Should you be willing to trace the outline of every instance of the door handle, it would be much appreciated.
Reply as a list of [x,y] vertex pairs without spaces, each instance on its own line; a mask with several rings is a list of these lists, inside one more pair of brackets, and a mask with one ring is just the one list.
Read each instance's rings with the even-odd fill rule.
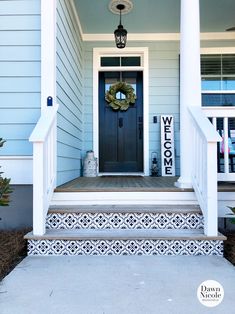
[[123,126],[123,118],[119,118],[118,120],[118,124],[119,128],[122,128]]
[[142,140],[143,138],[143,117],[139,117],[138,119],[139,123],[138,127],[139,129],[139,140]]
[[139,124],[139,140],[142,140],[143,136],[143,124]]

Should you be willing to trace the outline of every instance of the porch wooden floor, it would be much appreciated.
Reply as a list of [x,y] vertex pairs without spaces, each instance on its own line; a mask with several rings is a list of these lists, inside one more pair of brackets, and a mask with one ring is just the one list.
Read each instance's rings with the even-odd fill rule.
[[81,177],[67,183],[57,188],[56,191],[61,192],[68,192],[91,191],[102,192],[109,191],[113,192],[122,191],[164,191],[176,191],[180,190],[173,185],[177,181],[178,177],[154,177],[132,176],[100,176],[91,178],[85,177]]
[[[101,176],[97,177],[80,177],[56,188],[55,192],[126,192],[138,191],[155,192],[167,192],[194,191],[191,189],[179,189],[174,185],[178,178],[179,177],[154,177],[132,176]],[[222,182],[218,184],[218,191],[223,192],[230,192],[235,191],[235,183],[228,183]]]

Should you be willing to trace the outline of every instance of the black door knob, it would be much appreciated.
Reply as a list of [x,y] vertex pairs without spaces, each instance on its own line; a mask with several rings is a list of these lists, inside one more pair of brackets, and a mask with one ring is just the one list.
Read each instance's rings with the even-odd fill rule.
[[118,120],[118,124],[119,128],[122,128],[123,126],[123,118],[119,118]]

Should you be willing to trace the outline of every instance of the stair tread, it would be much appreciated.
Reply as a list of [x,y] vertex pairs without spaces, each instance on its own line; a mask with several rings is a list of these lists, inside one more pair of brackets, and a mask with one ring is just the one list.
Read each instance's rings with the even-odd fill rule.
[[188,205],[120,205],[92,205],[76,206],[78,205],[70,206],[51,206],[48,213],[110,213],[108,212],[117,213],[129,213],[133,212],[156,213],[201,213],[200,205],[193,205]]
[[117,240],[146,239],[150,239],[181,240],[226,240],[226,237],[220,233],[216,236],[211,237],[204,234],[202,229],[131,229],[133,230],[127,229],[81,229],[71,230],[61,229],[55,230],[51,229],[47,229],[45,234],[42,236],[36,236],[31,232],[26,235],[25,238],[33,240],[42,239],[54,240],[58,239],[71,240],[90,240],[101,239],[112,240],[119,239]]

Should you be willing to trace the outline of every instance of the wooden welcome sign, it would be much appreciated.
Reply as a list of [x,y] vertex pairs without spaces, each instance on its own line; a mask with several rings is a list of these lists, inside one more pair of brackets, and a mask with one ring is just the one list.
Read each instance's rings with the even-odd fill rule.
[[174,142],[174,117],[171,115],[162,115],[161,118],[161,162],[162,176],[175,176],[175,163]]

